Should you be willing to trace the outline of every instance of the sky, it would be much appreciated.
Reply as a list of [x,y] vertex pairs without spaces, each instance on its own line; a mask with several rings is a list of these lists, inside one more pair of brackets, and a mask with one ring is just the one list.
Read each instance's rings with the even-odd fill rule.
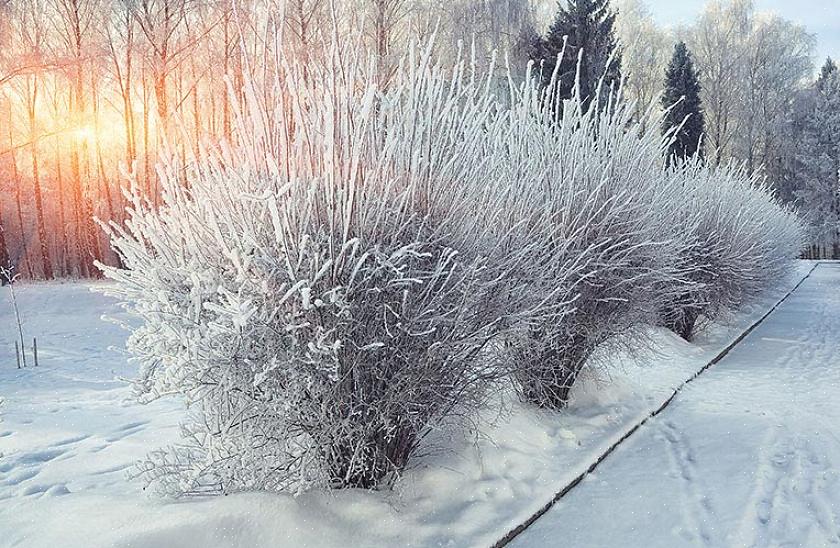
[[[804,25],[808,31],[817,37],[816,55],[815,64],[820,67],[826,56],[830,56],[836,60],[840,58],[840,0],[755,0],[757,11],[773,11],[785,18]],[[659,25],[668,26],[691,23],[702,10],[706,0],[646,0],[651,13]]]

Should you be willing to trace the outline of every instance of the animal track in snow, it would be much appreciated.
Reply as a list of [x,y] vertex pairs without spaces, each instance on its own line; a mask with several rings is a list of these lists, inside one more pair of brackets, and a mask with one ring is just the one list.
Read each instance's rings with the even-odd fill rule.
[[[45,467],[49,467],[50,463],[74,457],[76,453],[73,449],[73,445],[89,437],[85,434],[61,440],[46,448],[37,450],[14,453],[0,459],[0,485],[8,487],[20,487],[14,495],[19,496],[60,496],[70,492],[63,481],[49,483],[37,482],[37,478],[41,477]],[[6,499],[14,496],[8,489],[2,498]]]
[[838,479],[830,463],[824,462],[805,438],[775,428],[769,433],[756,470],[756,481],[750,505],[741,519],[740,535],[743,545],[756,547],[795,544],[803,539],[819,538],[821,543],[840,544],[840,528],[837,515],[829,495],[835,489],[829,489],[827,484]]
[[672,422],[667,420],[659,422],[661,435],[667,443],[669,460],[672,469],[680,480],[682,484],[681,495],[681,511],[687,530],[683,531],[688,540],[694,540],[708,546],[718,545],[715,538],[713,529],[709,525],[717,522],[714,510],[703,486],[697,470],[697,465],[693,449],[687,437],[679,431],[678,427]]

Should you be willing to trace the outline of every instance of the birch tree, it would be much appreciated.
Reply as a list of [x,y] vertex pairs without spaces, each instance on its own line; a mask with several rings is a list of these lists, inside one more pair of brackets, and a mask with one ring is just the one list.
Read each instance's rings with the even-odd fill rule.
[[812,242],[817,248],[818,256],[836,256],[840,247],[838,228],[840,221],[840,71],[832,60],[828,58],[812,88],[812,98],[805,118],[802,138],[797,147],[796,163],[799,185],[796,196],[801,209],[810,222]]
[[672,50],[673,40],[666,31],[657,26],[643,0],[624,0],[616,3],[617,14],[616,21],[616,33],[622,54],[623,72],[625,78],[624,91],[627,99],[636,103],[638,119],[647,108],[659,100],[663,87],[663,78]]
[[740,129],[738,110],[741,106],[742,86],[745,75],[746,42],[752,30],[753,5],[752,0],[733,0],[729,1],[713,0],[707,4],[699,19],[693,27],[687,41],[690,50],[695,54],[701,80],[703,105],[706,116],[707,142],[710,160],[718,164],[730,157],[734,139]]

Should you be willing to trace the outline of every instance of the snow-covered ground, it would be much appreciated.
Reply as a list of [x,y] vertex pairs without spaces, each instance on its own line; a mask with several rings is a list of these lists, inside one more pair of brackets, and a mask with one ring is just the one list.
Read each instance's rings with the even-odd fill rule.
[[589,478],[515,540],[513,547],[555,546],[560,538],[566,546],[791,546],[822,547],[840,544],[840,263],[824,264],[778,309],[723,360],[680,393],[668,409],[646,425],[615,452]]
[[[41,366],[16,370],[9,288],[0,289],[0,396],[6,400],[0,412],[0,546],[147,546],[151,547],[282,546],[488,546],[551,499],[556,491],[586,468],[591,460],[670,395],[671,391],[760,316],[811,267],[803,262],[794,277],[727,325],[709,328],[696,344],[688,344],[662,329],[654,332],[655,348],[649,355],[618,364],[576,388],[572,408],[565,414],[542,412],[512,404],[470,444],[437,439],[442,448],[425,457],[399,481],[394,492],[309,493],[296,498],[263,492],[171,502],[143,492],[141,482],[126,477],[132,463],[149,451],[176,441],[182,406],[175,399],[142,406],[131,401],[125,381],[136,369],[119,350],[127,333],[100,319],[101,314],[123,317],[115,302],[91,291],[91,284],[37,284],[17,286],[27,337],[38,336]],[[597,473],[518,539],[524,543],[556,545],[646,545],[650,536],[665,546],[705,541],[718,545],[784,537],[838,541],[834,512],[838,495],[830,462],[840,462],[840,448],[832,428],[840,423],[835,401],[840,385],[840,372],[834,371],[840,343],[840,265],[822,266],[792,297],[722,363],[687,389],[673,406],[605,462]]]

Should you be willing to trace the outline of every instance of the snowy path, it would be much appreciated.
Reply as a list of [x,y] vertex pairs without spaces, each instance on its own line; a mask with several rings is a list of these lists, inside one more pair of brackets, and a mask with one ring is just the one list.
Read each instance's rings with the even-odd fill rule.
[[722,361],[686,388],[667,409],[648,423],[604,461],[597,470],[510,544],[517,547],[544,546],[796,546],[820,547],[840,544],[840,263],[821,264],[802,286]]

